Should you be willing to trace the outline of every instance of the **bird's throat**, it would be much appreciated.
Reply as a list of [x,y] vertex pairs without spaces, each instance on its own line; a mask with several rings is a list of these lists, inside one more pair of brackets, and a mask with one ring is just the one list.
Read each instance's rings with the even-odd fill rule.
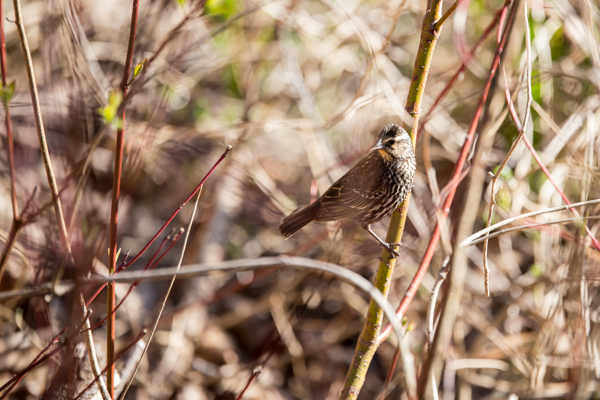
[[384,160],[388,161],[392,159],[392,155],[390,155],[387,151],[383,149],[379,149],[378,151]]

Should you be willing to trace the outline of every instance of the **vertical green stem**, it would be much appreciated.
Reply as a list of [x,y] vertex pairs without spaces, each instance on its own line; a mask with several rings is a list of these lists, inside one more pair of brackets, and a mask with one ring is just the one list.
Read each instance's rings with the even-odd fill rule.
[[[427,79],[436,42],[442,29],[437,23],[441,17],[443,0],[430,0],[424,17],[419,48],[416,58],[406,106],[406,110],[410,113],[414,121],[410,133],[414,145],[418,128],[419,117]],[[364,383],[368,369],[378,345],[377,338],[381,329],[383,317],[383,311],[375,302],[371,300],[364,327],[359,337],[355,351],[340,398],[344,400],[356,399]],[[384,248],[375,278],[374,285],[387,297],[396,260]],[[399,243],[402,237],[407,216],[409,197],[408,197],[392,215],[386,238],[388,243]],[[407,387],[409,395],[413,399],[416,389],[412,383],[408,384],[412,379],[407,379]]]

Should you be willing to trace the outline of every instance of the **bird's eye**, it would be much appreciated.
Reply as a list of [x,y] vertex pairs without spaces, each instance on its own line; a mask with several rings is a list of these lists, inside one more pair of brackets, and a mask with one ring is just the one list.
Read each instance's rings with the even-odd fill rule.
[[393,139],[389,140],[387,142],[388,145],[392,146],[394,145],[396,141]]

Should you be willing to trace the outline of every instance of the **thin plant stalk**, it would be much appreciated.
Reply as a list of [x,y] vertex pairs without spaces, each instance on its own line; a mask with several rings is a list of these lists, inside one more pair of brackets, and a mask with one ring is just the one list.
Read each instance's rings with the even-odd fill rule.
[[[10,114],[9,104],[8,101],[4,104],[5,108],[5,125],[7,133],[7,140],[8,162],[11,186],[11,200],[13,212],[13,217],[16,221],[19,219],[17,195],[16,194],[16,182],[14,156],[14,143],[12,125]],[[2,74],[2,84],[3,88],[7,88],[6,52],[6,46],[4,30],[4,0],[0,0],[0,67]]]
[[[419,287],[422,280],[425,275],[430,264],[438,244],[443,226],[444,226],[458,185],[454,185],[448,192],[438,216],[438,221],[432,234],[427,248],[417,271],[405,293],[401,302],[397,310],[397,315],[401,318],[407,310]],[[506,33],[502,38],[501,42],[497,49],[489,74],[470,126],[459,157],[455,165],[450,182],[459,181],[463,169],[468,155],[470,151],[473,140],[486,99],[490,89],[493,78],[500,61],[501,54],[507,39]],[[391,331],[389,327],[386,327],[377,340],[379,344],[388,337]],[[513,0],[506,0],[503,7],[508,8],[512,4]]]
[[[20,0],[13,0],[15,15],[15,23],[24,55],[33,110],[39,144],[43,162],[52,198],[52,202],[56,216],[56,221],[63,252],[61,263],[69,262],[74,263],[63,212],[56,178],[53,170],[42,117],[38,91],[33,68],[33,64],[23,21]],[[94,345],[91,336],[86,343],[90,352],[89,347]],[[89,315],[82,314],[83,321],[86,321]],[[85,308],[82,302],[82,310]]]
[[[494,207],[496,203],[496,192],[495,190],[498,179],[525,133],[526,128],[530,117],[531,103],[533,99],[531,89],[531,51],[529,27],[527,17],[527,9],[525,9],[525,31],[526,53],[527,98],[527,101],[524,122],[519,128],[519,133],[501,164],[495,174],[490,171],[488,173],[491,178],[491,196],[486,227],[491,225],[494,212]],[[483,247],[484,286],[485,296],[490,298],[489,277],[489,265],[487,256],[488,252],[489,241],[485,239]],[[503,72],[505,83],[505,93],[508,102],[510,99],[510,92],[508,88],[508,84],[505,70]]]
[[44,166],[47,177],[57,221],[59,236],[65,256],[72,258],[72,254],[68,237],[56,178],[53,169],[50,156],[42,117],[41,110],[31,55],[28,43],[21,11],[20,0],[13,0],[15,12],[15,21],[25,59],[27,73],[37,134]]
[[[117,131],[111,207],[109,247],[109,272],[114,274],[116,267],[117,247],[118,208],[120,196],[123,154],[125,117],[126,112],[124,107],[121,116],[121,126]],[[114,360],[115,328],[115,317],[114,313],[115,305],[115,283],[109,283],[107,289],[107,313],[109,316],[107,324],[107,350],[106,350],[108,369],[107,374],[107,388],[112,399],[114,399],[115,389],[114,372],[115,374]],[[139,0],[133,0],[129,39],[124,71],[120,87],[124,99],[127,95],[128,83],[131,69],[136,35],[139,4]]]
[[[529,139],[525,136],[523,140],[526,146],[536,161],[538,165],[564,201],[567,205],[571,205],[571,202],[560,188],[552,176],[550,172],[541,159]],[[505,90],[505,95],[508,105],[509,103],[510,114],[518,129],[522,131],[526,123],[527,119],[525,119],[525,123],[521,123],[517,115],[509,92]],[[587,225],[583,225],[585,230],[590,239],[593,246],[600,250],[600,243],[596,238]],[[531,104],[532,97],[531,94],[531,79],[529,76],[528,81],[528,103],[527,110]],[[577,218],[581,218],[580,214],[573,208],[570,209]]]
[[[441,33],[441,26],[436,25],[442,16],[442,0],[430,0],[423,21],[420,43],[415,62],[406,108],[413,118],[413,124],[410,134],[414,145],[416,141],[421,106],[428,74],[435,46]],[[359,337],[353,358],[351,362],[340,398],[344,400],[356,399],[365,381],[367,372],[378,345],[377,339],[381,330],[383,319],[383,311],[375,302],[371,300],[363,329]],[[395,259],[387,250],[383,250],[374,282],[375,287],[387,297],[390,289],[392,275],[395,264]],[[407,217],[409,196],[393,214],[386,237],[387,243],[400,243]],[[405,374],[406,388],[410,398],[414,398],[416,392],[415,381],[416,377]],[[406,354],[400,354],[403,358],[403,368],[406,364]]]
[[[183,208],[193,197],[200,189],[222,161],[223,161],[231,149],[228,147],[204,177],[199,184],[188,197],[173,213],[169,218],[144,247],[138,253],[131,261],[125,262],[126,260],[116,269],[115,273],[119,273],[139,259],[148,249],[166,228],[174,219]],[[96,291],[88,300],[86,304],[89,305],[103,289],[106,285],[106,283],[99,287]]]
[[[176,276],[173,276],[170,282],[169,286],[161,304],[158,315],[150,333],[150,336],[146,344],[139,360],[130,379],[122,392],[121,398],[124,399],[126,394],[129,389],[145,355],[146,354],[161,317],[168,298],[175,282]],[[181,267],[185,253],[189,236],[196,213],[202,191],[202,187],[197,195],[193,210],[185,234],[183,245],[177,266],[177,273]],[[228,146],[228,150],[230,150],[232,146]]]
[[[437,380],[435,374],[440,370],[446,356],[448,347],[451,341],[457,316],[460,311],[463,291],[468,269],[468,258],[465,249],[460,247],[459,241],[470,233],[477,217],[477,213],[473,212],[481,200],[485,178],[485,158],[491,149],[491,140],[485,138],[484,132],[476,148],[472,163],[472,173],[470,174],[463,207],[457,225],[448,288],[442,301],[441,312],[432,343],[425,356],[419,380],[419,398],[426,398],[428,392],[435,393],[434,385]],[[485,86],[487,90],[482,93],[479,104],[482,109],[487,102],[482,97],[487,97],[503,52],[510,38],[519,8],[519,0],[510,2],[506,15],[506,23],[498,25],[501,37],[489,70]],[[500,113],[501,119],[506,117]]]

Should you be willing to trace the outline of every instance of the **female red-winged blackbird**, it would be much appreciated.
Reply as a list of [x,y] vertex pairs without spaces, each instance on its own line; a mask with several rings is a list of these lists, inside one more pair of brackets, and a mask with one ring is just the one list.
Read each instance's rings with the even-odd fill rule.
[[366,230],[384,247],[395,256],[399,255],[392,247],[398,244],[387,243],[378,237],[370,228],[370,224],[381,220],[393,212],[406,197],[411,190],[416,167],[413,145],[407,132],[396,124],[389,124],[379,133],[377,143],[370,150],[365,157],[336,182],[317,200],[308,206],[298,208],[292,214],[285,218],[279,228],[282,235],[289,237],[306,225],[313,221],[331,221],[347,219],[360,223],[362,228]]

